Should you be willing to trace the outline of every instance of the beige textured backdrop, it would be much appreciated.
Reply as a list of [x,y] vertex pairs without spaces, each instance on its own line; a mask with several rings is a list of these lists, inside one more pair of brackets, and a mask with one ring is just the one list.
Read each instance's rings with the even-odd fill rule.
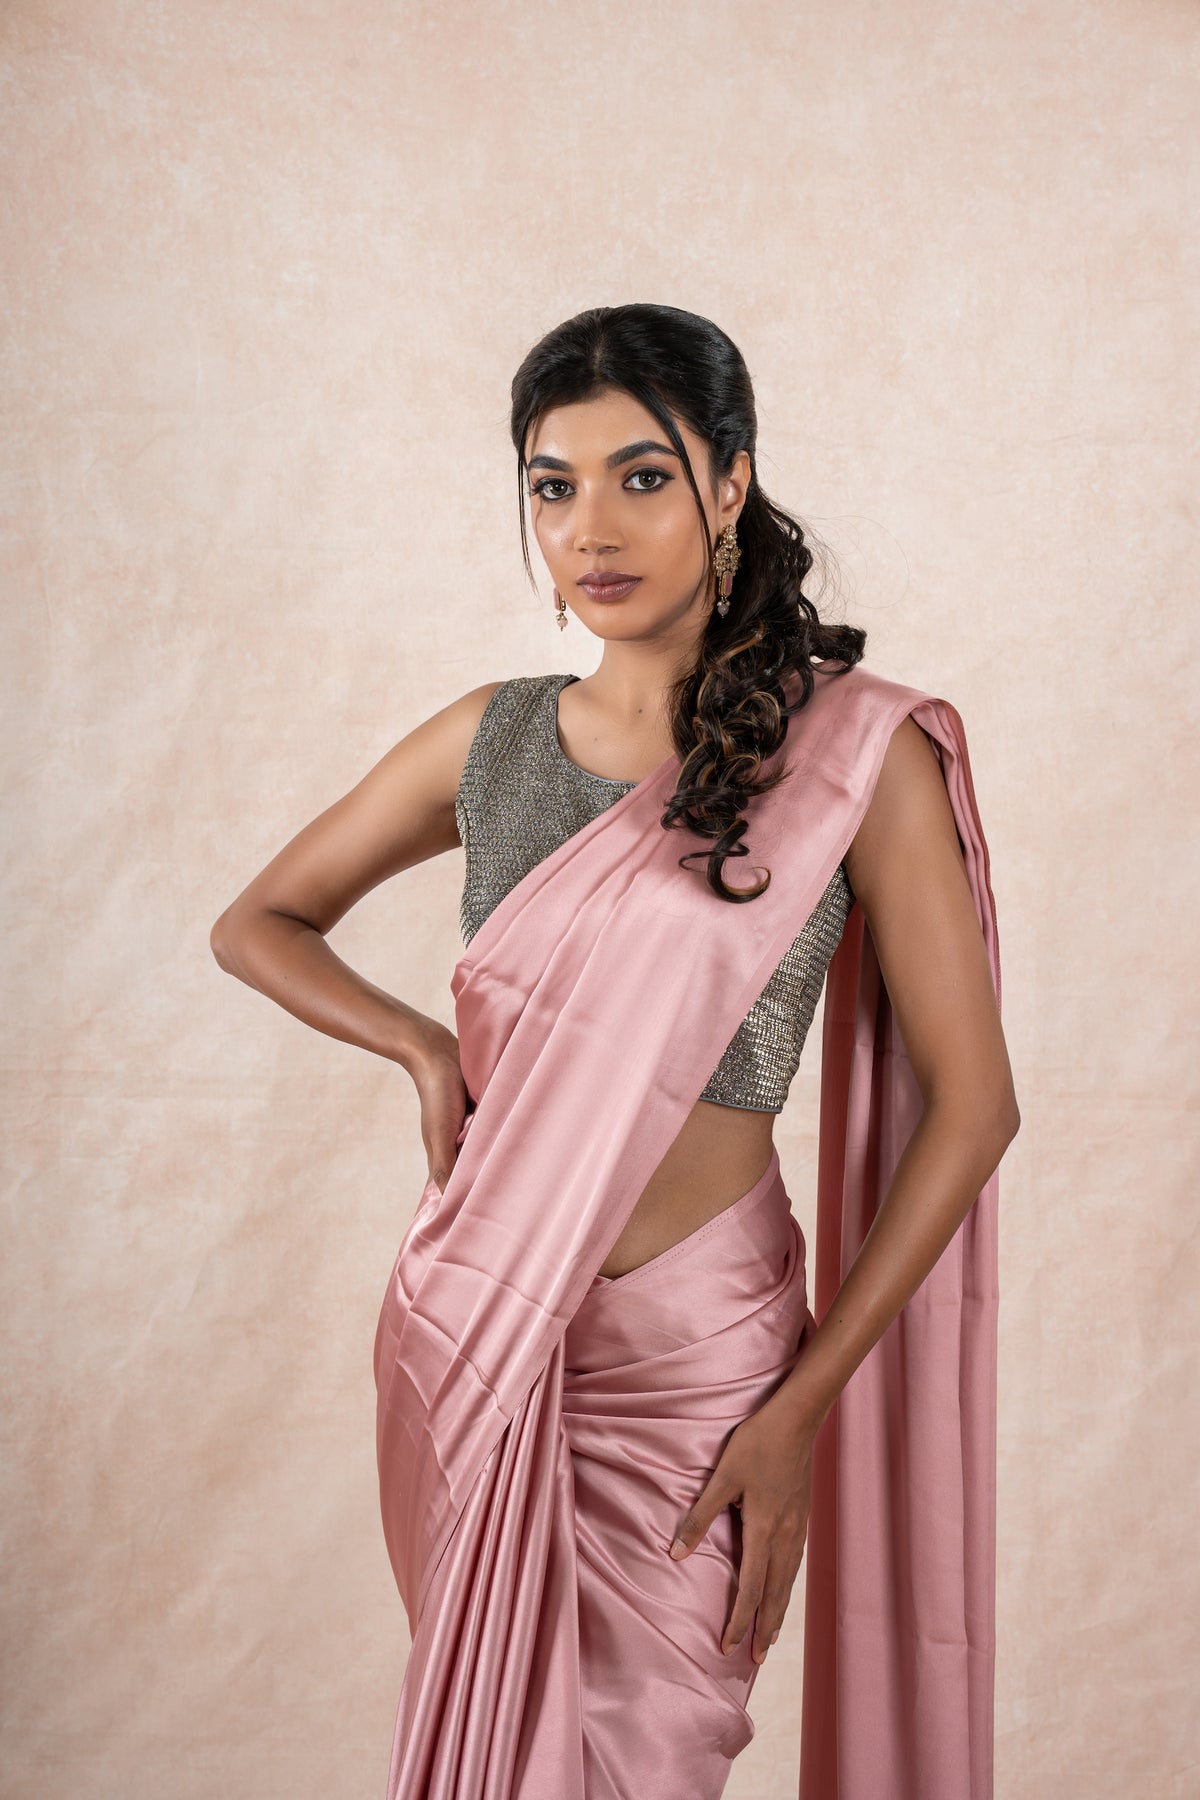
[[[407,1638],[376,1515],[371,1354],[378,1303],[425,1174],[413,1091],[400,1069],[312,1033],[217,969],[207,942],[214,917],[276,849],[426,714],[485,678],[595,664],[595,644],[524,585],[506,412],[512,369],[540,332],[587,304],[651,298],[714,316],[740,343],[759,386],[763,484],[829,543],[842,575],[831,609],[868,627],[873,667],[953,700],[964,717],[995,870],[1008,1031],[1024,1124],[1003,1168],[997,1763],[999,1800],[1184,1800],[1200,1791],[1188,1689],[1196,1673],[1194,855],[1182,806],[1194,738],[1196,283],[1198,11],[1166,0],[689,3],[369,5],[366,0],[8,0],[1,16],[7,137],[3,208],[6,1069],[3,1792],[6,1800],[325,1800],[382,1795]],[[369,976],[449,1021],[461,852],[378,889],[335,932],[336,948]],[[758,1732],[730,1781],[731,1800],[787,1800],[795,1793],[802,1642],[801,1589],[753,1699]],[[795,1208],[810,1231],[820,1021],[779,1134]]]

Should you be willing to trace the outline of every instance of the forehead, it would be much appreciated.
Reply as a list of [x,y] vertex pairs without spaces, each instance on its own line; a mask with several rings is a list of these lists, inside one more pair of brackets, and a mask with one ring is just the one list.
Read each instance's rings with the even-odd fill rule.
[[[590,463],[601,465],[616,450],[636,440],[651,439],[670,448],[669,437],[657,418],[638,400],[624,390],[608,390],[586,400],[549,408],[529,436],[526,446],[527,459],[541,452],[580,467]],[[676,428],[682,437],[694,467],[703,465],[705,454],[704,441],[673,413]]]

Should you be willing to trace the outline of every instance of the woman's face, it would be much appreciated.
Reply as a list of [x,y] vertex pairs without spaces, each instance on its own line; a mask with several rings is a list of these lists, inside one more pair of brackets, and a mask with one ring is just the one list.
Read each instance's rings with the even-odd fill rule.
[[[625,391],[611,390],[586,401],[553,409],[544,416],[527,447],[531,513],[537,541],[553,581],[567,605],[591,632],[604,639],[634,640],[703,630],[713,600],[706,564],[706,548],[694,496],[681,464],[655,417]],[[676,424],[688,451],[713,540],[740,513],[750,475],[749,455],[741,450],[713,495],[706,443],[677,418]],[[581,586],[581,579],[596,574],[636,577],[632,589]]]

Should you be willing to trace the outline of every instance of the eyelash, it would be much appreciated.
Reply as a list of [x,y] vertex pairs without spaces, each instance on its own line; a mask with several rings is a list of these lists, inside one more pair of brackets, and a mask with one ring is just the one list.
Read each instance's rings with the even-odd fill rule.
[[[659,484],[654,487],[642,487],[632,491],[646,494],[660,491],[661,487],[675,478],[653,465],[633,470],[627,480],[632,480],[641,475],[651,474],[659,477]],[[556,504],[562,500],[564,496],[550,496],[543,491],[550,485],[569,485],[563,478],[551,477],[544,477],[530,487],[530,497],[541,496],[547,504]]]

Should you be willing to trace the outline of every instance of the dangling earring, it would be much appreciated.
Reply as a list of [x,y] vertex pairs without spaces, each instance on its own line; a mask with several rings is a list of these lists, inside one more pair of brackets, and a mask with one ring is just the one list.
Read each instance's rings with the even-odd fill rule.
[[716,601],[716,610],[723,619],[728,614],[733,578],[739,563],[741,554],[734,524],[730,523],[721,532],[714,553],[714,567],[717,579],[717,588],[719,596]]
[[568,620],[566,604],[556,586],[553,590],[554,594],[556,618],[560,630],[566,627]]

